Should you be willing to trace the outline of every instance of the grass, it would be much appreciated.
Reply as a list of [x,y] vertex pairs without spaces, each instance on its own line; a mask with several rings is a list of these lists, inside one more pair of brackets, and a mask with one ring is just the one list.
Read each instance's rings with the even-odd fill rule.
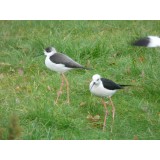
[[[113,139],[137,139],[142,140],[147,139],[160,139],[160,79],[160,48],[144,48],[130,46],[130,42],[144,36],[151,35],[159,35],[160,21],[0,21],[1,30],[0,35],[1,39],[0,44],[1,49],[0,56],[0,75],[1,85],[0,100],[1,104],[0,111],[0,139],[7,139],[63,139],[76,139],[80,140],[89,139],[104,139],[108,140]],[[60,86],[60,76],[56,73],[49,70],[45,67],[44,62],[45,56],[35,58],[36,55],[43,53],[43,49],[51,45],[55,47],[58,51],[65,53],[83,65],[94,68],[94,70],[89,71],[73,70],[67,73],[67,77],[70,83],[71,105],[65,104],[66,98],[66,92],[62,95],[58,106],[53,105],[56,97],[56,92]],[[116,107],[116,114],[113,133],[110,132],[111,116],[111,107],[109,107],[110,113],[107,123],[107,128],[106,133],[102,131],[103,120],[104,116],[104,110],[99,98],[91,95],[88,88],[92,75],[97,73],[118,83],[129,84],[133,86],[120,91],[113,96],[113,100]],[[99,115],[100,119],[95,122],[87,119],[88,114],[94,116]]]

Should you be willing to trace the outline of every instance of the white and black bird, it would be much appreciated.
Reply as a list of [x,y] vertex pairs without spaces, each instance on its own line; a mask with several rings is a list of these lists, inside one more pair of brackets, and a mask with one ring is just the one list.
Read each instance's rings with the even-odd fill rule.
[[160,37],[158,36],[146,36],[148,37],[141,38],[132,43],[132,45],[137,46],[141,46],[153,48],[154,47],[160,47]]
[[108,111],[107,106],[104,100],[105,97],[109,98],[112,108],[112,120],[113,118],[112,122],[111,131],[112,133],[112,129],[115,115],[115,107],[111,98],[113,94],[114,95],[115,94],[117,90],[122,89],[126,86],[131,86],[129,85],[121,85],[116,83],[111,80],[104,78],[102,78],[99,74],[95,74],[94,76],[93,74],[92,80],[89,86],[89,88],[90,92],[94,95],[102,98],[102,102],[104,106],[105,110],[105,114],[103,126],[103,131],[105,130],[106,124],[106,119],[108,115]]
[[46,55],[45,63],[46,67],[53,71],[57,72],[62,75],[61,76],[62,81],[61,84],[60,89],[57,93],[57,97],[55,101],[55,104],[59,103],[58,102],[59,96],[61,95],[63,86],[64,85],[64,81],[66,82],[67,96],[67,103],[70,103],[69,92],[69,84],[67,79],[64,74],[66,72],[73,69],[91,69],[89,68],[83,67],[83,66],[76,62],[72,59],[66,55],[62,53],[58,53],[55,48],[51,47],[49,47],[44,50],[44,54]]

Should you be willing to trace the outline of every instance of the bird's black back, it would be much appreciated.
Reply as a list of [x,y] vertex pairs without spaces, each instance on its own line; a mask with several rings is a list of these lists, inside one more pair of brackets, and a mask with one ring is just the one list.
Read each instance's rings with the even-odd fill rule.
[[111,80],[105,78],[101,78],[102,83],[104,87],[105,88],[111,90],[121,89],[124,88],[120,86],[122,85],[117,84]]
[[146,38],[143,38],[138,40],[133,43],[132,44],[132,45],[139,46],[148,46],[149,42],[150,44],[150,40],[147,36]]
[[50,57],[50,60],[54,63],[59,64],[63,64],[66,66],[64,67],[73,68],[85,68],[79,64],[66,55],[61,53],[56,53],[54,54]]
[[105,78],[101,78],[102,83],[104,87],[105,88],[111,90],[123,89],[123,88],[127,86],[132,86],[130,85],[125,85],[117,84],[111,80]]

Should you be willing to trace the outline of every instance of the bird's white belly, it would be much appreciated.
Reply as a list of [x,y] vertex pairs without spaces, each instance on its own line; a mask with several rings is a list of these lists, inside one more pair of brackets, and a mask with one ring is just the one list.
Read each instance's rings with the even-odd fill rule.
[[91,93],[99,97],[110,97],[118,90],[110,90],[106,89],[102,86],[101,85],[97,86],[95,84],[92,88],[91,90],[90,88]]
[[47,67],[48,68],[51,70],[61,73],[63,73],[67,71],[72,69],[73,68],[68,68],[64,66],[66,65],[60,64],[56,64],[51,61],[50,60],[48,57],[46,57],[45,62],[45,64]]

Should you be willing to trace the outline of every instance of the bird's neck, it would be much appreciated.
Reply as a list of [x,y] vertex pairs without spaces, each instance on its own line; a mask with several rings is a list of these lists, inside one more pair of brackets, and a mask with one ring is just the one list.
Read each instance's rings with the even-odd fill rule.
[[47,53],[46,56],[49,57],[55,54],[55,52],[50,52],[52,53]]

